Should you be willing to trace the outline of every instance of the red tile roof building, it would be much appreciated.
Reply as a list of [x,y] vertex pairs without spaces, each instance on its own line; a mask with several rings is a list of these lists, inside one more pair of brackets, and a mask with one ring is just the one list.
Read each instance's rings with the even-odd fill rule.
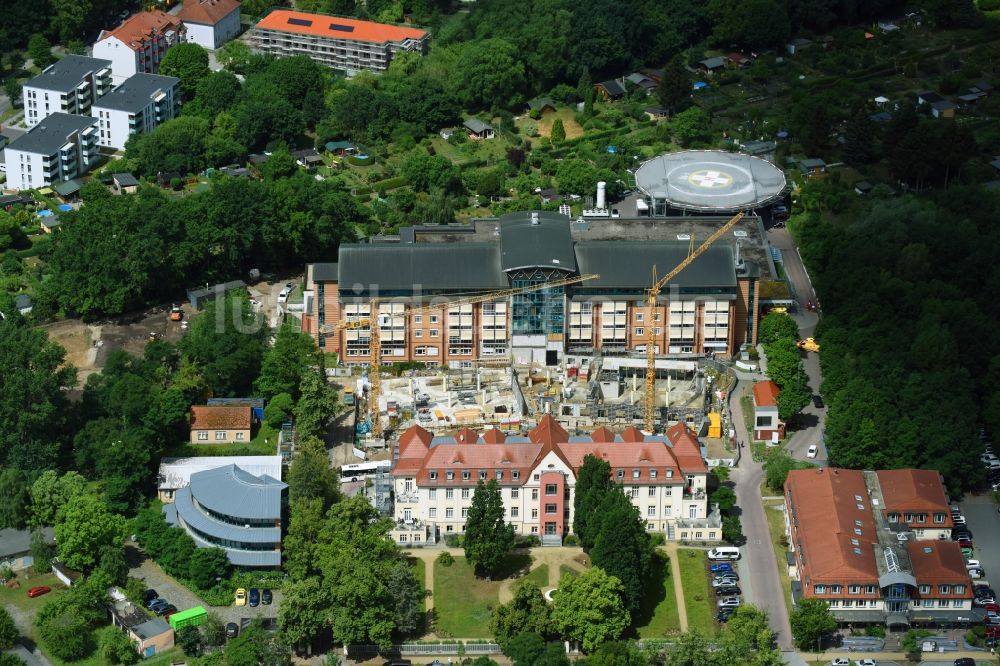
[[158,73],[160,63],[167,50],[173,45],[185,41],[185,28],[180,18],[155,10],[138,13],[131,16],[114,29],[102,31],[93,48],[93,57],[111,60],[113,81],[117,85],[136,73]]
[[183,22],[186,28],[188,41],[196,43],[210,50],[216,49],[237,35],[240,29],[240,3],[236,0],[184,0],[183,6],[177,15]]
[[771,380],[756,382],[753,387],[754,415],[754,440],[772,441],[776,434],[779,439],[784,437],[784,423],[779,420],[777,401],[780,390],[776,383]]
[[287,9],[275,9],[262,18],[247,34],[248,41],[255,51],[280,56],[305,55],[320,64],[339,70],[349,72],[365,70],[380,72],[386,70],[395,54],[404,50],[425,55],[430,36],[428,32],[419,28],[392,25],[336,16],[295,11]]
[[[921,531],[908,531],[903,523],[891,524],[883,509],[907,499],[907,478],[921,478],[928,487],[932,485],[930,477],[915,469],[872,472],[832,468],[791,470],[785,485],[785,515],[789,546],[795,562],[791,566],[793,598],[818,598],[828,602],[834,615],[844,624],[884,623],[893,626],[908,626],[913,622],[966,623],[972,618],[972,585],[958,544]],[[926,494],[945,496],[939,476],[934,472],[937,490]],[[886,474],[891,482],[880,483]]]
[[416,525],[440,536],[462,532],[472,494],[479,481],[495,480],[500,487],[509,520],[520,534],[532,534],[558,541],[571,531],[575,479],[586,455],[594,455],[610,463],[612,480],[623,488],[646,521],[648,530],[666,533],[668,538],[691,541],[718,541],[722,533],[717,513],[710,516],[706,493],[707,469],[697,437],[682,423],[671,427],[665,436],[648,436],[631,427],[616,435],[601,427],[589,436],[570,436],[551,416],[545,415],[527,437],[507,434],[495,429],[480,434],[467,428],[447,437],[436,437],[419,426],[413,426],[401,434],[392,473],[395,489],[395,516],[399,524],[398,538],[405,544],[412,541]]
[[917,538],[937,539],[950,537],[951,530],[954,525],[950,513],[950,507],[942,486],[939,472],[932,470],[902,469],[877,471],[878,480],[885,498],[885,503],[881,510],[890,524],[905,524],[915,531]]
[[194,444],[220,444],[238,442],[247,442],[251,439],[252,419],[252,409],[249,405],[239,406],[204,405],[191,407],[190,432],[190,442]]

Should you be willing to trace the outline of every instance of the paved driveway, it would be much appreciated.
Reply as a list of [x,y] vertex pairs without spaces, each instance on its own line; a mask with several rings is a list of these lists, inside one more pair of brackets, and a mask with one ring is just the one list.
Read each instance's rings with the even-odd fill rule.
[[986,580],[990,581],[994,588],[1000,584],[1000,516],[992,499],[988,494],[967,496],[960,504],[969,528],[973,534],[974,550],[974,558],[979,559],[983,565],[986,575]]
[[239,625],[243,619],[268,618],[276,618],[281,600],[281,591],[274,591],[274,603],[266,606],[262,605],[252,608],[248,606],[238,607],[232,605],[224,606],[210,606],[199,598],[186,587],[164,572],[158,564],[130,548],[129,562],[133,563],[141,556],[142,562],[130,569],[129,575],[144,580],[147,587],[155,589],[160,596],[181,610],[200,605],[220,616],[224,622],[235,622]]

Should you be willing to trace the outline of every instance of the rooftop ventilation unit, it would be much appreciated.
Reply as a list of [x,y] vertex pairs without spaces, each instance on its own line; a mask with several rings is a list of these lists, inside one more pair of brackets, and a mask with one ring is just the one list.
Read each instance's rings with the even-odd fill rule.
[[689,234],[677,234],[676,237],[678,241],[690,241],[691,239],[691,235]]
[[747,232],[744,230],[734,230],[733,235],[737,238],[747,238],[748,236]]

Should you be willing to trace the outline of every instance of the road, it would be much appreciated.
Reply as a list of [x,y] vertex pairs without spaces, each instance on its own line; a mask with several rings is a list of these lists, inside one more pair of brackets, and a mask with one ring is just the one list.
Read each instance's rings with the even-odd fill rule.
[[994,503],[989,494],[969,495],[960,504],[968,526],[973,535],[974,549],[974,558],[979,559],[985,571],[986,578],[995,589],[1000,582],[1000,516]]
[[[811,281],[793,241],[786,228],[768,230],[768,239],[772,246],[781,250],[784,270],[794,292],[798,306],[791,315],[798,325],[801,338],[812,337],[819,318],[817,314],[805,308],[807,301],[816,297]],[[786,450],[796,459],[805,460],[808,447],[815,444],[819,447],[819,453],[814,462],[825,464],[827,454],[821,440],[826,414],[826,408],[816,408],[811,402],[802,412],[799,418],[798,428],[786,442]],[[814,394],[819,392],[821,381],[821,374],[818,354],[804,353],[804,367],[809,380],[809,385]]]

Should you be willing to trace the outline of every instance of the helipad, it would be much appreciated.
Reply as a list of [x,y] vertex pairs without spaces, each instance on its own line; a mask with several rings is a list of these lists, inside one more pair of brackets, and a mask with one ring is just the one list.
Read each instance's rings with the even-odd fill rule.
[[768,161],[742,154],[719,151],[693,150],[661,155],[641,164],[635,173],[637,187],[647,196],[650,214],[656,217],[669,215],[671,210],[689,210],[710,213],[723,213],[758,208],[774,202],[780,198],[785,190],[786,182],[783,172]]

